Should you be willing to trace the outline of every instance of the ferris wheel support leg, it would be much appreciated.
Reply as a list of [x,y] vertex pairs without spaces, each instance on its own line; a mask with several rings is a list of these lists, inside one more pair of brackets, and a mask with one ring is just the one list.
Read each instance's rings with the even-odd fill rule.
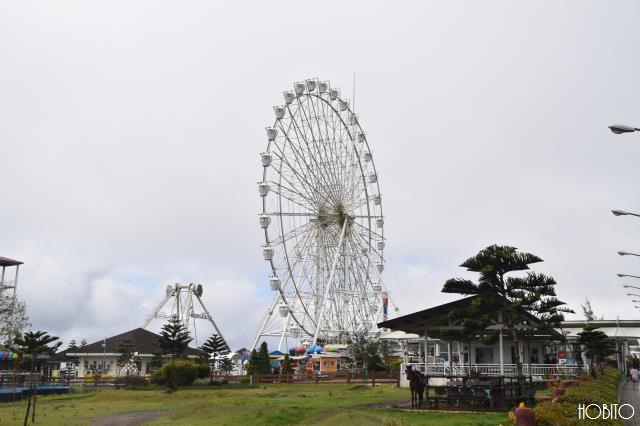
[[288,329],[291,317],[291,314],[289,313],[286,318],[281,335],[278,346],[277,350],[280,351],[281,351],[282,345],[287,329]]
[[[344,221],[338,244],[336,249],[336,253],[334,257],[327,285],[323,299],[322,306],[324,307],[328,298],[329,293],[332,286],[333,285],[334,275],[338,260],[340,256],[340,252],[344,238],[346,230],[346,226],[348,221]],[[322,321],[325,309],[321,309],[316,328],[314,335],[312,344],[315,345],[316,344]]]
[[274,298],[270,305],[267,309],[263,318],[262,324],[259,331],[256,335],[249,350],[250,352],[255,349],[259,340],[262,335],[271,315],[272,315],[274,309],[280,297],[280,294],[277,294]]
[[[375,271],[379,281],[380,286],[384,286],[381,273],[380,272],[377,268],[374,268]],[[387,292],[387,295],[389,304],[393,305],[396,311],[399,310],[398,306],[395,304],[393,300]],[[368,252],[366,255],[368,259],[371,264],[375,264],[374,263],[369,254]],[[386,292],[386,288],[382,287],[384,288]]]
[[205,306],[200,297],[196,294],[194,294],[207,316],[217,333],[223,340],[228,345],[222,334],[213,319],[213,318],[208,311]]
[[156,307],[152,313],[146,320],[142,326],[143,329],[147,329],[146,328],[152,319],[153,320],[166,303],[172,296],[174,292],[172,292],[163,299]]

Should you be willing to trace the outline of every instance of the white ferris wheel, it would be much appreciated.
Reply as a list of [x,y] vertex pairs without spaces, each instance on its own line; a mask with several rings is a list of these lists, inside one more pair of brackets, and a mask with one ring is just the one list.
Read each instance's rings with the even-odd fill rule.
[[386,315],[387,297],[381,278],[384,267],[383,251],[385,244],[383,228],[384,222],[378,178],[366,135],[348,101],[341,98],[339,89],[331,87],[328,82],[311,79],[294,84],[294,90],[284,92],[284,105],[274,107],[275,119],[273,126],[267,128],[267,147],[261,155],[262,180],[257,184],[263,207],[259,220],[265,239],[262,253],[270,268],[269,284],[274,295],[252,345],[253,350],[261,338],[269,336],[279,338],[279,350],[285,339],[291,338],[315,344],[319,340],[329,343],[345,342],[354,335],[370,335],[377,332],[377,322]]

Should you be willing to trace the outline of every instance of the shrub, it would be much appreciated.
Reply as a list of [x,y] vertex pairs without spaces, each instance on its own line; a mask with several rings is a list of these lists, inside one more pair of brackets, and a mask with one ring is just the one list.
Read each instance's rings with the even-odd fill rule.
[[[535,410],[537,425],[544,426],[555,426],[574,425],[578,420],[578,404],[599,404],[597,405],[617,403],[618,399],[618,387],[622,374],[618,369],[608,368],[605,372],[596,379],[583,382],[579,386],[566,389],[564,395],[558,397],[557,402],[547,402],[539,404]],[[621,424],[619,420],[609,420],[599,419],[599,425],[617,425]]]
[[118,387],[140,387],[147,386],[148,383],[146,378],[144,376],[132,375],[127,376],[119,376],[114,380],[114,384]]
[[197,363],[198,374],[198,378],[200,379],[207,378],[210,376],[210,372],[211,370],[209,365],[205,363],[199,363],[198,365]]
[[198,367],[193,362],[185,360],[175,360],[175,361],[167,363],[153,373],[150,379],[151,382],[159,385],[164,385],[170,383],[172,376],[176,386],[191,385],[198,376]]

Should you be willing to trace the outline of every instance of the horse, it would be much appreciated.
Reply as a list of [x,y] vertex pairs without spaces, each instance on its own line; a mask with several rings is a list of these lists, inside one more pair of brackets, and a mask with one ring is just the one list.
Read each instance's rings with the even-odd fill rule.
[[408,365],[405,370],[406,376],[409,383],[411,394],[412,399],[411,408],[419,408],[423,405],[424,393],[426,383],[426,379],[423,374],[418,371],[412,369],[412,366]]

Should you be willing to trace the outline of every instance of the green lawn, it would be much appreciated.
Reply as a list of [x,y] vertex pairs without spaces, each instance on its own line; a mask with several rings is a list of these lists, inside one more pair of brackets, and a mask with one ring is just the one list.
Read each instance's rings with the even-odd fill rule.
[[[381,385],[374,388],[355,385],[286,385],[274,384],[251,388],[227,387],[182,389],[170,395],[159,389],[139,390],[105,390],[94,392],[79,392],[64,396],[38,397],[36,423],[50,425],[89,425],[95,419],[124,412],[165,411],[162,415],[145,424],[154,425],[289,425],[293,424],[316,425],[408,425],[417,424],[440,425],[495,425],[508,418],[506,413],[486,413],[478,414],[427,412],[414,412],[388,407],[401,401],[408,402],[410,398],[408,389],[398,389],[391,385]],[[25,400],[15,403],[0,403],[0,425],[21,424],[26,407]]]

